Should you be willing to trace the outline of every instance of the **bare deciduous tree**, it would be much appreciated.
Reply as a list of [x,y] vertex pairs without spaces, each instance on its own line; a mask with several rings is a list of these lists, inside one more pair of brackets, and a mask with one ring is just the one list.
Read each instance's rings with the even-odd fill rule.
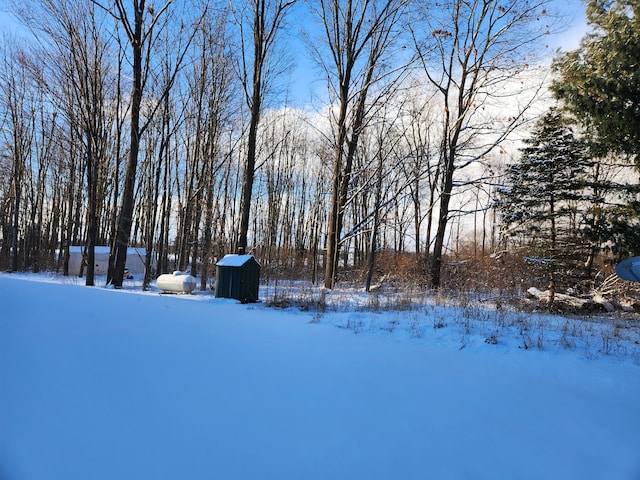
[[99,233],[99,222],[98,213],[103,202],[102,187],[106,181],[106,166],[108,155],[109,138],[113,116],[108,113],[108,91],[117,79],[109,76],[109,64],[110,46],[106,38],[103,20],[97,14],[95,5],[82,2],[61,2],[53,0],[41,0],[41,27],[55,46],[49,53],[55,61],[50,62],[49,68],[54,70],[52,76],[57,80],[52,87],[52,97],[58,95],[55,85],[59,85],[61,91],[68,89],[70,95],[60,107],[66,114],[70,128],[77,129],[77,138],[81,140],[86,174],[86,185],[88,202],[87,217],[86,266],[86,285],[94,285],[95,249]]
[[[131,51],[131,72],[132,82],[131,89],[129,150],[125,173],[124,184],[117,228],[110,257],[107,281],[117,287],[122,285],[134,211],[134,190],[137,174],[137,167],[141,138],[153,117],[162,104],[162,100],[168,95],[196,30],[190,32],[184,44],[182,35],[177,35],[176,59],[172,72],[161,87],[154,106],[150,108],[145,120],[141,121],[141,113],[144,90],[148,84],[152,45],[161,21],[165,18],[172,3],[168,1],[156,10],[154,5],[147,5],[146,0],[133,0],[130,9],[125,5],[124,0],[115,0],[115,10],[108,10],[122,27]],[[92,0],[95,4],[100,4],[96,0]]]
[[277,58],[277,35],[283,25],[288,11],[295,4],[295,0],[248,0],[233,9],[234,20],[239,30],[240,48],[240,62],[239,72],[247,105],[249,109],[249,120],[244,167],[242,178],[240,213],[240,225],[238,239],[238,246],[244,249],[248,246],[248,236],[253,185],[256,166],[256,156],[257,136],[265,95],[268,90],[268,84],[273,81],[277,73],[276,63],[283,58]]
[[391,64],[384,65],[398,35],[399,24],[406,4],[405,0],[318,0],[312,7],[321,23],[324,35],[323,44],[312,44],[312,50],[317,60],[326,72],[331,101],[336,103],[336,113],[331,115],[335,130],[333,142],[334,156],[332,176],[333,180],[327,231],[325,274],[325,287],[334,288],[336,282],[342,230],[353,166],[360,136],[366,126],[370,107],[376,103],[370,98],[377,84],[394,70]]
[[549,0],[526,1],[522,0],[509,0],[503,3],[490,0],[472,0],[468,2],[445,0],[436,10],[425,4],[418,21],[412,26],[416,49],[425,75],[439,93],[439,104],[442,114],[440,140],[440,186],[437,224],[431,263],[431,285],[439,288],[445,241],[450,218],[451,200],[455,194],[456,178],[458,171],[479,161],[501,143],[522,121],[535,93],[504,114],[504,102],[515,95],[509,84],[518,82],[518,76],[535,63],[535,56],[540,50],[539,40],[550,32],[554,20],[549,13]]
[[18,48],[9,50],[8,45],[4,52],[2,71],[0,78],[0,91],[5,109],[7,127],[5,131],[7,136],[5,142],[7,149],[6,155],[11,165],[10,169],[11,177],[9,202],[11,206],[10,251],[10,271],[17,271],[19,267],[20,211],[26,172],[27,160],[31,153],[35,124],[34,126],[36,111],[30,97],[28,68],[24,61],[24,53]]

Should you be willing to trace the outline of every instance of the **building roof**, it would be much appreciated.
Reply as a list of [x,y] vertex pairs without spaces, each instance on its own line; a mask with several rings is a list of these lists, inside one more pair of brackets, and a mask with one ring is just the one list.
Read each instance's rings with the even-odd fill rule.
[[[127,247],[127,255],[133,255],[137,254],[141,255],[145,255],[147,249],[143,248],[133,247]],[[96,245],[94,249],[94,253],[102,255],[110,253],[110,246],[100,246]],[[85,250],[85,246],[69,246],[69,253],[83,253]]]
[[238,267],[242,266],[252,259],[259,264],[255,259],[253,255],[247,254],[243,255],[233,254],[226,255],[220,260],[216,264],[217,266]]

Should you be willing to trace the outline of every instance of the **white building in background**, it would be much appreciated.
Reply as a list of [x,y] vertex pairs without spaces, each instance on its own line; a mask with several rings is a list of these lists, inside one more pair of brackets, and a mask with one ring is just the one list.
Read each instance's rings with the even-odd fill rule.
[[[139,248],[129,247],[127,251],[126,267],[128,270],[129,274],[144,274],[146,252],[146,248]],[[78,276],[86,274],[86,260],[83,268],[83,258],[84,246],[71,246],[69,249],[69,275],[74,275]],[[95,246],[95,258],[94,275],[107,275],[109,258],[109,246]],[[152,257],[152,268],[156,267],[156,259],[154,254]]]

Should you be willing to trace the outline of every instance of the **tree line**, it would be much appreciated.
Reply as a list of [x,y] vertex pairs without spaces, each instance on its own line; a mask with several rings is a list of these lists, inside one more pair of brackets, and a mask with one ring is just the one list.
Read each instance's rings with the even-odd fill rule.
[[[331,288],[353,265],[361,269],[369,289],[381,255],[407,253],[415,257],[428,286],[439,288],[460,232],[471,228],[478,256],[526,245],[528,236],[513,226],[515,206],[527,199],[508,185],[524,183],[506,166],[536,153],[513,150],[514,141],[540,114],[538,110],[546,91],[543,44],[563,24],[547,1],[446,0],[432,4],[407,0],[249,0],[229,3],[210,0],[153,1],[145,0],[40,0],[12,6],[28,35],[6,36],[0,66],[0,265],[7,270],[67,270],[70,245],[86,247],[86,283],[94,285],[93,258],[95,245],[111,246],[108,284],[122,286],[128,245],[147,248],[145,286],[160,272],[187,270],[207,287],[216,260],[227,253],[250,251],[265,265],[265,275],[303,276]],[[553,94],[588,147],[576,147],[575,163],[603,172],[590,179],[593,199],[562,199],[589,213],[590,224],[576,220],[573,234],[589,239],[592,258],[610,246],[611,236],[605,229],[633,225],[637,216],[613,216],[614,210],[635,209],[630,183],[605,184],[605,165],[630,165],[636,157],[637,143],[637,103],[618,98],[606,108],[628,115],[616,125],[598,123],[609,94],[584,93],[592,71],[573,71],[582,64],[588,70],[595,59],[582,57],[598,47],[606,52],[621,48],[597,22],[595,10],[606,16],[616,8],[633,23],[637,18],[624,13],[634,4],[594,4],[590,6],[590,22],[605,31],[584,39],[579,50],[556,56]],[[302,41],[323,85],[316,109],[300,109],[289,103],[290,44]],[[631,78],[626,87],[606,86],[638,95]],[[624,124],[624,141],[612,139]],[[602,208],[614,195],[616,209]],[[626,57],[622,53],[618,70],[623,71]],[[601,100],[587,107],[590,96]]]

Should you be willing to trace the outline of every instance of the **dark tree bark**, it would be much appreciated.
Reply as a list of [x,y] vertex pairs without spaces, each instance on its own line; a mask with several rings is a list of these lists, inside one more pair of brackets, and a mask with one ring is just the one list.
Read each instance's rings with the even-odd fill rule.
[[335,118],[335,134],[331,197],[328,218],[324,286],[331,289],[335,287],[339,260],[341,237],[354,159],[358,146],[359,138],[366,124],[369,95],[373,84],[380,80],[377,68],[395,40],[396,32],[405,4],[403,0],[380,2],[373,0],[345,0],[318,0],[316,12],[322,24],[328,54],[323,53],[317,46],[312,46],[313,51],[327,73],[330,90],[334,92],[338,106],[338,112]]
[[[135,204],[135,187],[141,138],[165,98],[169,93],[195,33],[194,28],[184,46],[181,42],[180,34],[176,40],[179,44],[176,51],[177,58],[172,71],[162,87],[156,101],[147,115],[145,121],[141,123],[141,109],[143,97],[143,89],[149,78],[149,57],[151,50],[150,43],[158,23],[173,2],[167,1],[158,11],[152,6],[147,7],[146,0],[132,0],[133,22],[123,0],[115,0],[116,11],[113,15],[123,28],[131,50],[132,80],[130,112],[130,128],[129,149],[123,186],[122,198],[115,237],[109,261],[109,271],[106,282],[119,289],[123,284],[128,246],[131,234]],[[147,15],[151,16],[147,22]]]
[[[238,239],[238,248],[247,249],[253,186],[255,175],[257,138],[265,93],[265,86],[271,78],[266,78],[267,73],[274,74],[268,71],[269,63],[275,52],[277,34],[281,28],[287,12],[296,0],[285,1],[281,0],[249,0],[251,20],[247,20],[240,15],[236,15],[236,21],[239,27],[242,44],[241,80],[243,84],[250,117],[249,121],[245,160],[243,169],[241,189],[240,220]],[[251,22],[250,28],[252,41],[244,41],[245,22]]]
[[129,23],[127,11],[122,0],[117,0],[116,4],[119,18],[124,28],[132,50],[132,85],[131,96],[129,153],[125,173],[122,200],[113,251],[110,256],[107,283],[113,284],[117,288],[122,286],[125,272],[126,259],[134,209],[134,191],[140,142],[140,111],[142,100],[143,59],[143,36],[145,5],[145,0],[133,0],[133,11],[134,15],[133,24]]

